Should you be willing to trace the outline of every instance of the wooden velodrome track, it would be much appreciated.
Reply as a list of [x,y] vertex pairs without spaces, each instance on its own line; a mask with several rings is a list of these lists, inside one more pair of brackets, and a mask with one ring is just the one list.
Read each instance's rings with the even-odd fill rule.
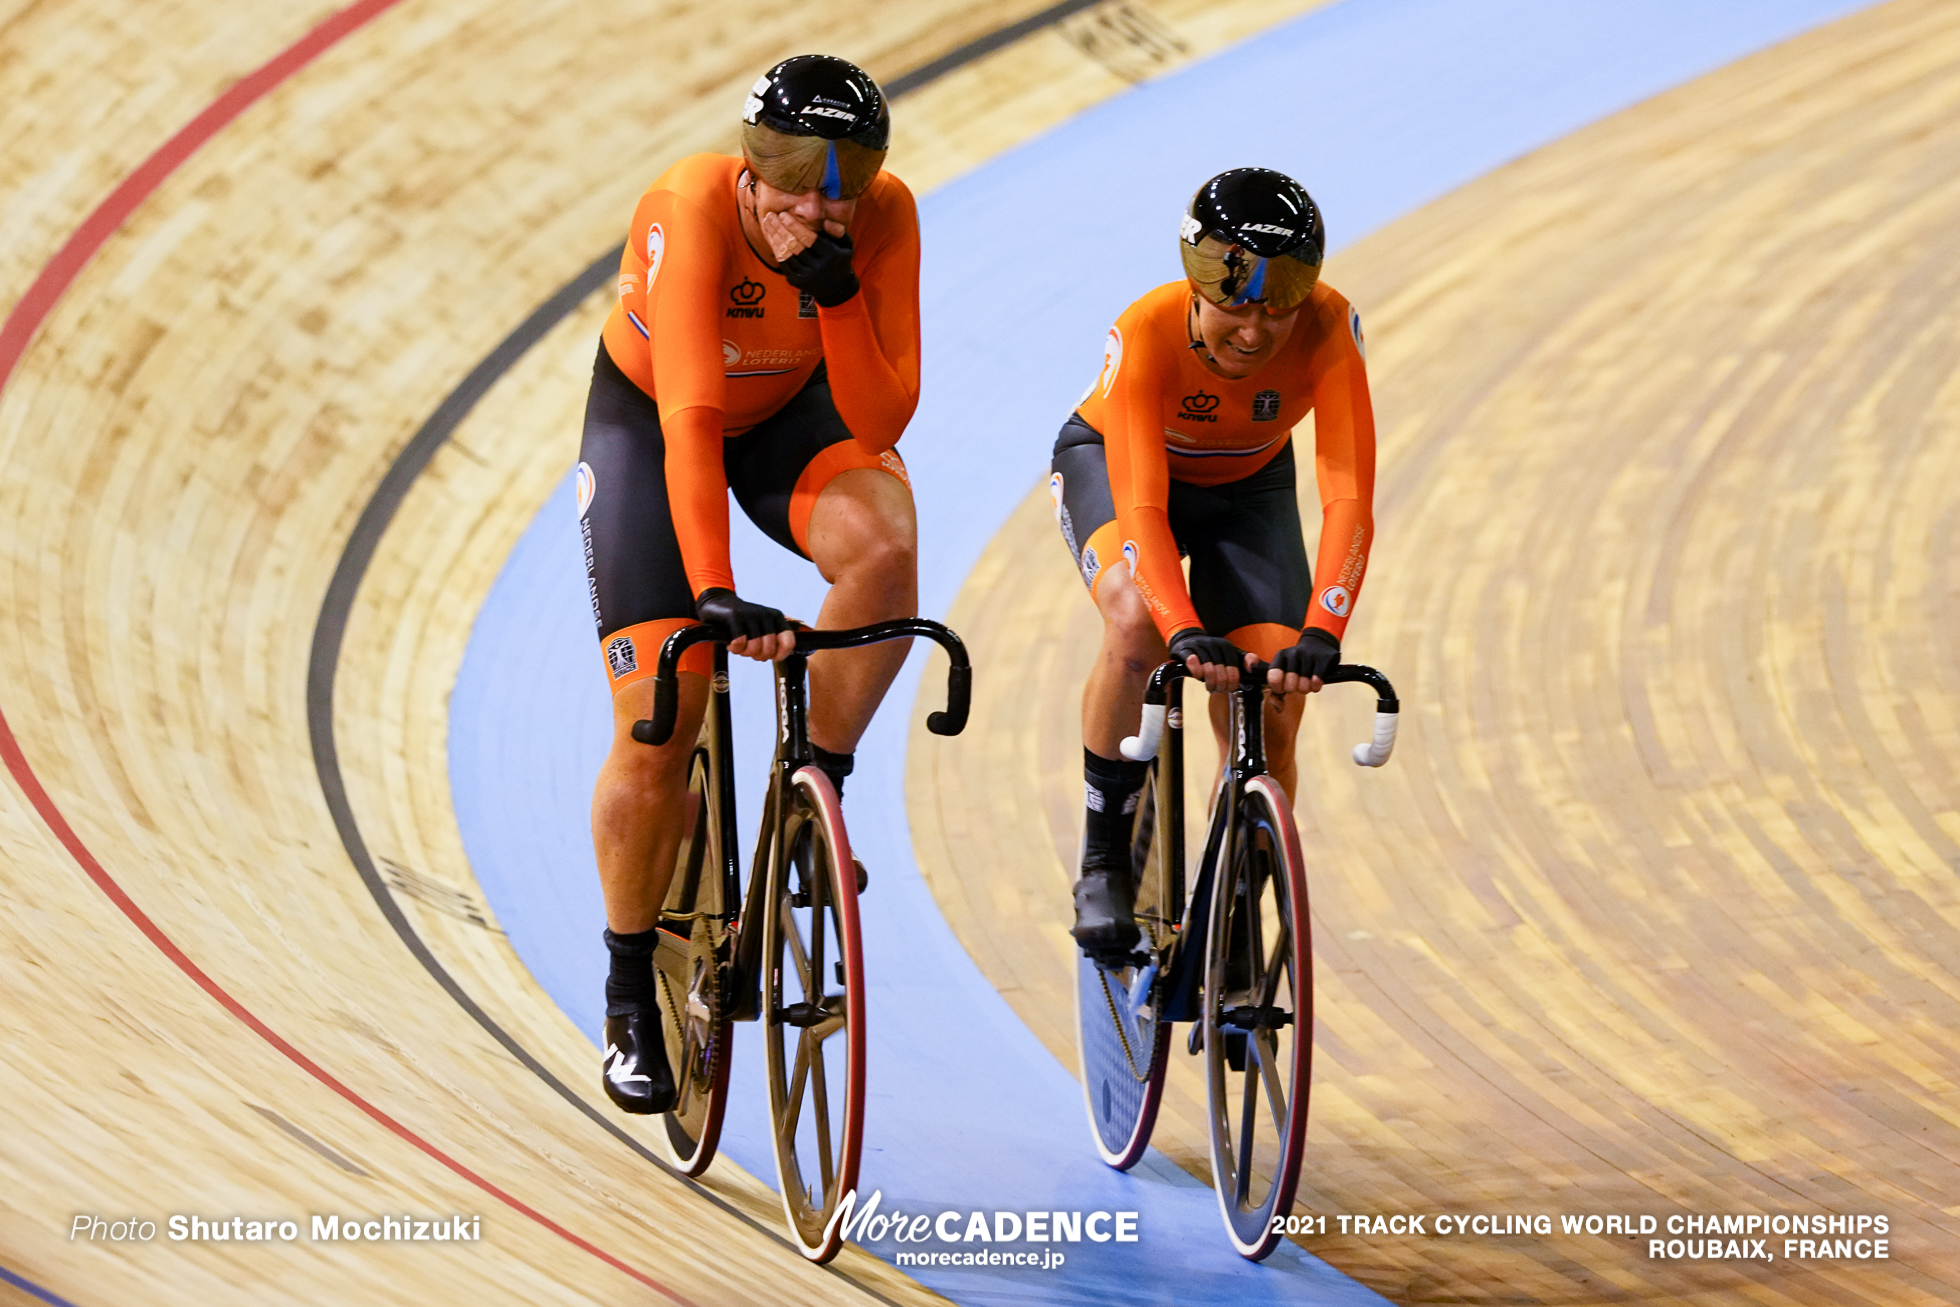
[[[508,547],[574,456],[582,380],[518,369],[421,477],[376,555],[345,634],[332,726],[349,799],[385,884],[355,877],[321,788],[307,714],[309,643],[336,565],[381,473],[465,372],[618,233],[641,187],[677,155],[734,145],[733,109],[758,69],[800,49],[831,49],[890,79],[1035,15],[1037,3],[918,3],[812,12],[780,6],[375,3],[351,30],[245,110],[140,202],[58,301],[11,374],[0,410],[8,520],[0,661],[12,778],[0,803],[0,964],[5,976],[0,1264],[44,1292],[77,1303],[685,1301],[704,1304],[939,1301],[883,1262],[850,1251],[829,1272],[809,1269],[777,1234],[774,1195],[726,1162],[693,1188],[655,1170],[644,1125],[565,1100],[595,1098],[593,1048],[526,975],[473,891],[448,806],[442,709],[476,608]],[[335,13],[332,5],[79,3],[0,10],[1,287],[14,305],[99,203],[179,128]],[[1142,15],[1071,14],[912,95],[892,166],[922,190],[1143,76],[1311,7],[1312,0],[1178,1]],[[485,1241],[472,1245],[118,1245],[70,1241],[72,1217],[293,1216],[482,1213]],[[586,359],[603,304],[595,299],[565,325]],[[537,1059],[520,1067],[489,1027]],[[31,1299],[0,1275],[0,1302]]]
[[[1371,377],[1381,428],[1380,542],[1347,650],[1392,673],[1403,693],[1403,738],[1387,769],[1358,773],[1346,749],[1367,735],[1371,696],[1332,694],[1309,712],[1301,746],[1301,824],[1314,888],[1318,1047],[1304,1207],[1328,1213],[1885,1212],[1895,1233],[1892,1262],[1667,1264],[1605,1239],[1312,1238],[1312,1250],[1399,1302],[1926,1304],[1960,1301],[1956,1066],[1960,1064],[1960,655],[1960,6],[1899,0],[1736,64],[1515,163],[1338,254],[1327,275],[1368,314]],[[1077,704],[1098,624],[1057,539],[1046,487],[1037,487],[994,541],[951,615],[993,688],[961,741],[911,751],[910,810],[922,865],[968,950],[1059,1058],[1074,1059],[1067,887],[1081,820]],[[1201,1068],[1179,1052],[1155,1142],[1197,1175],[1207,1174]],[[1192,766],[1191,803],[1201,812],[1210,765]]]
[[[1303,746],[1325,1024],[1307,1200],[1316,1210],[1886,1210],[1897,1224],[1894,1264],[1684,1271],[1542,1243],[1315,1240],[1314,1250],[1398,1300],[1941,1302],[1960,1280],[1951,1253],[1955,723],[1953,444],[1960,25],[1937,2],[1903,0],[1678,91],[1506,170],[1342,255],[1336,282],[1369,309],[1384,427],[1383,542],[1355,644],[1411,687],[1404,752],[1378,777],[1333,766],[1364,708],[1320,712]],[[304,705],[312,624],[355,519],[411,430],[505,333],[611,240],[644,180],[677,153],[730,143],[729,108],[759,66],[798,48],[833,48],[890,77],[1034,9],[921,3],[860,20],[751,8],[408,4],[354,33],[189,159],[79,277],[0,397],[10,564],[0,582],[0,701],[25,763],[103,871],[209,978],[203,992],[85,875],[15,781],[1,803],[0,958],[6,982],[0,1257],[72,1301],[614,1301],[653,1294],[593,1249],[695,1303],[930,1299],[873,1258],[813,1273],[772,1237],[774,1203],[756,1182],[718,1166],[704,1196],[662,1176],[516,1064],[414,960],[349,864],[318,783]],[[506,550],[571,460],[594,304],[510,374],[418,480],[376,555],[345,634],[333,725],[349,797],[398,913],[475,1002],[564,1082],[590,1094],[592,1046],[532,984],[475,898],[448,810],[442,706],[476,608]],[[103,194],[230,83],[303,35],[328,6],[119,7],[80,3],[0,19],[6,231],[0,274],[10,304]],[[968,747],[1027,762],[1027,789],[985,796],[987,823],[950,805],[945,771],[913,777],[920,856],[970,949],[1059,1055],[1069,1054],[1059,846],[1072,848],[1073,668],[1044,648],[985,648],[998,687]],[[1145,72],[1047,33],[917,93],[893,167],[921,190]],[[479,1211],[495,1234],[479,1246],[237,1249],[68,1244],[72,1214],[395,1212]],[[1088,615],[1039,506],[1010,522],[954,618],[979,630],[1052,629]],[[1239,3],[1222,23],[1155,8],[1193,52],[1303,7]],[[1159,1140],[1200,1171],[1187,1077]],[[1021,955],[971,924],[1006,911],[1044,924]],[[436,1152],[563,1228],[563,1234],[486,1194]],[[284,1049],[212,1000],[215,989],[254,1014]]]

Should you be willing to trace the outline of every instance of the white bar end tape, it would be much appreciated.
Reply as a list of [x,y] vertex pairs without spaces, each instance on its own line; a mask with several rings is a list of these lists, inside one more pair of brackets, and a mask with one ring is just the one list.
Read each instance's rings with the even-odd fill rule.
[[1399,714],[1378,712],[1375,718],[1374,736],[1372,741],[1356,745],[1351,755],[1358,766],[1369,767],[1379,767],[1386,763],[1394,748]]
[[1125,758],[1134,762],[1147,762],[1155,757],[1164,727],[1167,709],[1165,705],[1153,705],[1147,704],[1143,707],[1139,735],[1125,738],[1120,745],[1120,751]]

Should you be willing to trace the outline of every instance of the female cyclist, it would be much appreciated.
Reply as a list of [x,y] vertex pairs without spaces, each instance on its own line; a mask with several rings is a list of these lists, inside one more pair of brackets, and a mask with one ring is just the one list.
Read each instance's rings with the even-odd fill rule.
[[[1104,621],[1102,644],[1084,692],[1085,838],[1072,933],[1086,954],[1115,963],[1138,943],[1129,852],[1132,819],[1148,766],[1122,759],[1118,742],[1135,729],[1148,675],[1169,654],[1214,690],[1235,687],[1250,655],[1271,663],[1265,730],[1270,770],[1291,795],[1294,782],[1293,744],[1304,699],[1339,660],[1341,638],[1359,591],[1373,537],[1374,430],[1359,317],[1343,297],[1318,279],[1326,240],[1320,212],[1299,183],[1271,169],[1241,168],[1218,174],[1197,191],[1181,224],[1180,249],[1187,277],[1144,294],[1121,315],[1107,338],[1102,371],[1059,434],[1050,481],[1062,534]],[[1323,513],[1314,586],[1298,513],[1292,429],[1311,410],[1315,419],[1315,466]],[[1188,588],[1180,559],[1191,561]]]
[[[756,81],[743,109],[742,156],[695,155],[672,166],[640,198],[622,257],[617,297],[595,362],[578,473],[578,503],[595,625],[614,700],[614,738],[594,791],[592,827],[608,922],[604,1090],[625,1112],[662,1113],[674,1102],[650,970],[658,916],[673,870],[685,799],[685,771],[706,700],[707,645],[683,659],[679,722],[669,745],[653,749],[631,740],[631,724],[650,715],[654,664],[667,633],[700,619],[731,633],[730,651],[763,660],[784,657],[795,642],[781,611],[738,596],[729,557],[728,492],[775,542],[812,560],[830,586],[817,626],[850,627],[916,614],[916,522],[906,470],[893,449],[915,408],[919,388],[918,237],[915,202],[904,184],[882,169],[890,129],[885,97],[864,71],[841,59],[807,54],[783,61]],[[810,729],[818,759],[841,793],[857,741],[906,654],[900,641],[812,659]]]

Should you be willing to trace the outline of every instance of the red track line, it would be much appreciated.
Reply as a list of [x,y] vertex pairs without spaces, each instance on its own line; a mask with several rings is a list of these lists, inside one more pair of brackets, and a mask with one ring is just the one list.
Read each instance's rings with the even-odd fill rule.
[[[83,268],[127,219],[188,157],[255,102],[349,34],[401,1],[360,0],[327,18],[283,52],[237,82],[141,164],[86,218],[43,270],[0,328],[0,392],[4,389],[32,337]],[[4,716],[0,712],[0,757],[47,826],[101,891],[173,963],[226,1010],[307,1073],[393,1133],[510,1208],[679,1305],[695,1307],[688,1299],[562,1226],[480,1176],[374,1106],[273,1031],[198,967],[144,912],[90,853],[39,781]]]

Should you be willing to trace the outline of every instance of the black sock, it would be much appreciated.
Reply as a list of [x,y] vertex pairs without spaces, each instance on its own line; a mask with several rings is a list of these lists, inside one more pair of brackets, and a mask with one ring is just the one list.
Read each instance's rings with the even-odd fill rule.
[[609,929],[604,931],[604,939],[610,954],[610,970],[606,983],[607,1017],[623,1015],[655,1006],[657,992],[652,972],[652,961],[658,934],[657,928],[632,934],[617,934]]
[[854,753],[833,753],[812,742],[813,762],[829,777],[840,801],[844,790],[845,780],[854,770]]
[[1127,866],[1135,811],[1148,773],[1148,764],[1121,759],[1106,759],[1085,748],[1085,827],[1086,835],[1085,866]]

